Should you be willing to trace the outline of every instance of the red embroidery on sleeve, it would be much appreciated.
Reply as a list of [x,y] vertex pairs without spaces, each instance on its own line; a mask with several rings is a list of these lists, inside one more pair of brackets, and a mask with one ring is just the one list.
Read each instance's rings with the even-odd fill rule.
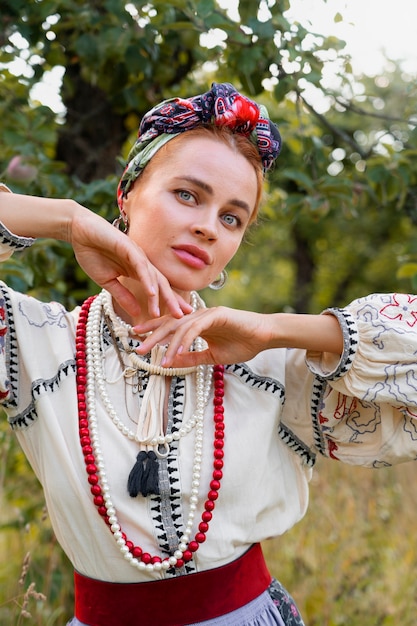
[[335,460],[339,460],[339,458],[333,453],[338,450],[338,446],[337,445],[334,441],[330,440],[328,440],[328,444],[329,458],[331,458]]
[[392,320],[396,319],[407,324],[407,325],[411,327],[415,325],[417,321],[417,297],[414,297],[408,294],[392,294],[393,302],[385,306],[380,310],[380,314]]

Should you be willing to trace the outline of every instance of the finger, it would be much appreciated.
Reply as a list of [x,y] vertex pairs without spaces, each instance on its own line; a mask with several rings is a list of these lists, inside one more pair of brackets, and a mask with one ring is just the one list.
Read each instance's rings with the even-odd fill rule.
[[[204,309],[187,316],[179,323],[174,326],[169,325],[165,328],[165,332],[170,331],[172,335],[165,356],[164,364],[171,364],[176,357],[180,355],[184,355],[188,352],[195,341],[199,337],[204,337],[205,333],[209,330],[215,318],[213,314],[213,309]],[[162,329],[158,329],[160,334]]]
[[139,316],[141,313],[141,308],[138,302],[133,294],[124,286],[116,279],[114,279],[102,285],[104,289],[106,289],[124,310],[132,317]]
[[201,365],[216,364],[216,360],[214,359],[212,354],[209,349],[198,352],[188,352],[177,354],[169,363],[164,363],[164,367],[171,367],[180,368],[191,367]]
[[169,312],[173,317],[178,319],[184,317],[184,310],[188,312],[192,311],[192,307],[189,305],[173,291],[167,279],[162,275],[160,275],[159,280],[158,288],[159,288],[160,299],[163,300]]
[[130,263],[130,258],[125,275],[134,279],[141,283],[143,292],[147,298],[148,304],[148,311],[151,317],[155,318],[160,316],[159,278],[157,270],[150,263],[147,258],[143,254],[141,250],[139,256],[137,254],[138,250],[135,246],[135,261]]
[[[137,348],[138,354],[147,354],[156,344],[168,344],[168,350],[164,359],[164,365],[166,360],[171,361],[176,355],[188,351],[194,340],[198,335],[198,331],[194,330],[195,319],[198,313],[193,313],[180,319],[176,319],[169,316],[165,316],[156,320],[152,320],[136,326],[132,329],[137,335],[142,336],[146,334],[147,336]],[[184,341],[184,335],[190,338]]]
[[149,294],[148,297],[148,312],[151,317],[156,318],[160,317],[159,295],[157,294]]
[[181,321],[165,315],[164,317],[148,321],[148,322],[136,326],[132,329],[134,333],[140,337],[147,335],[146,337],[137,348],[138,354],[145,354],[158,344],[166,344],[172,341],[173,335],[177,328],[176,322]]
[[178,328],[184,324],[193,324],[196,318],[201,312],[194,312],[190,305],[187,304],[179,295],[178,300],[182,310],[187,314],[180,317],[173,317],[171,313],[158,318],[154,318],[138,324],[133,327],[133,332],[138,335],[142,335],[150,333],[158,333],[153,335],[159,339],[164,336],[164,332],[169,334],[175,332]]
[[189,315],[187,314],[193,313],[193,308],[191,304],[186,301],[180,296],[176,294],[177,299],[180,307],[184,314]]

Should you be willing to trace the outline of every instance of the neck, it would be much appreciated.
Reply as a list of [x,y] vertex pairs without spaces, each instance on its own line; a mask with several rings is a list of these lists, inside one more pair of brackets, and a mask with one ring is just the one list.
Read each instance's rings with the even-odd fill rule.
[[[141,314],[132,318],[113,298],[113,307],[116,314],[124,321],[133,326],[144,323],[150,320],[151,318],[148,311],[148,300],[144,295],[137,281],[121,277],[120,281],[135,297],[141,309]],[[173,289],[173,292],[177,294],[190,304],[191,301],[191,292],[180,291]],[[160,299],[159,304],[161,317],[170,313],[164,301]]]

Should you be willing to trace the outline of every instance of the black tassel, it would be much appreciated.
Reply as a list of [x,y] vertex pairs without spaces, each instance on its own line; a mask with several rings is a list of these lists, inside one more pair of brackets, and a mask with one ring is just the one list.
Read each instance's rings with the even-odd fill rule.
[[141,451],[137,456],[136,462],[129,475],[128,482],[127,486],[129,494],[132,498],[136,497],[141,490],[143,479],[144,470],[147,457],[147,452]]
[[132,498],[136,497],[140,493],[145,497],[152,494],[159,495],[159,479],[158,481],[159,467],[158,460],[156,454],[152,451],[149,452],[141,451],[137,456],[136,462],[129,475],[127,487],[129,494]]
[[159,495],[159,465],[158,460],[156,455],[153,451],[149,451],[144,474],[143,479],[143,486],[142,493],[144,496],[149,495]]

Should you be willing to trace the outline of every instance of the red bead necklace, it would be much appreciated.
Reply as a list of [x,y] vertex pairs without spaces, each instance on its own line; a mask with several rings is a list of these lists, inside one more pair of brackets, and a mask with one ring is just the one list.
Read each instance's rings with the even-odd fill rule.
[[[214,414],[213,418],[215,427],[213,450],[213,468],[212,478],[199,525],[198,531],[182,553],[182,558],[163,558],[145,552],[126,537],[125,533],[120,529],[124,544],[132,557],[145,566],[151,567],[156,564],[160,564],[165,570],[173,566],[177,568],[183,567],[185,562],[190,561],[200,545],[205,542],[207,533],[221,485],[224,451],[224,432],[225,428],[223,400],[224,394],[224,366],[216,365],[213,372],[214,386]],[[86,344],[86,329],[89,310],[95,295],[85,301],[81,307],[76,333],[76,363],[77,373],[76,377],[79,423],[79,436],[85,462],[88,479],[94,503],[99,514],[111,529],[112,523],[109,517],[95,457],[91,438],[86,395],[87,375]]]

